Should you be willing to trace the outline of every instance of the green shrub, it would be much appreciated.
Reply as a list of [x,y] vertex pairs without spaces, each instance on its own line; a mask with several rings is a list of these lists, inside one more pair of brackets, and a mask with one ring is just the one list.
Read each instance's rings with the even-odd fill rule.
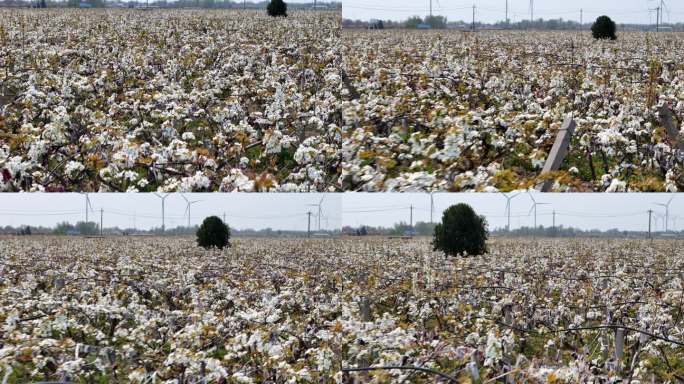
[[271,0],[267,7],[267,11],[269,16],[276,17],[282,16],[287,18],[287,4],[282,0]]
[[221,249],[225,247],[229,247],[230,231],[229,227],[219,218],[215,216],[210,216],[205,219],[197,231],[197,244],[206,249],[214,247]]
[[591,27],[592,34],[595,39],[607,39],[616,40],[616,23],[607,16],[599,16]]
[[482,216],[477,215],[469,205],[461,203],[450,207],[443,213],[442,222],[436,225],[434,232],[433,246],[435,250],[440,250],[451,256],[481,255],[487,252],[486,242],[488,237],[488,232],[486,219]]

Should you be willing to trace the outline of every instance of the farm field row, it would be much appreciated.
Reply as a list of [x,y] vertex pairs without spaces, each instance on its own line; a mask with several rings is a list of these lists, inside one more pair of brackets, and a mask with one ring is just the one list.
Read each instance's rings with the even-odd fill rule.
[[[679,59],[684,48],[684,38],[679,34],[621,33],[617,41],[596,41],[587,33],[572,32],[492,31],[473,33],[457,31],[369,31],[344,29],[342,54],[347,88],[343,105],[344,131],[353,133],[343,145],[345,154],[351,154],[342,171],[349,189],[484,191],[505,190],[535,186],[545,179],[540,173],[565,117],[571,114],[577,126],[570,144],[570,150],[559,171],[550,175],[554,191],[678,191],[684,186],[684,145],[679,132],[684,110],[683,78],[684,70]],[[669,128],[660,115],[662,107],[668,108],[674,117]]]
[[0,162],[2,190],[55,191],[334,191],[334,165],[341,134],[336,126],[340,35],[338,12],[291,12],[290,17],[274,19],[255,11],[87,10],[5,10],[0,10],[0,95]]
[[445,258],[442,253],[433,252],[428,239],[392,240],[381,238],[327,239],[238,239],[225,251],[207,251],[195,246],[192,238],[112,238],[98,239],[43,237],[0,239],[0,378],[12,383],[70,378],[80,382],[166,382],[183,377],[186,382],[239,383],[352,382],[355,377],[364,382],[434,382],[441,379],[427,373],[394,369],[358,373],[342,371],[353,367],[415,366],[439,372],[466,383],[477,374],[483,383],[506,377],[512,382],[616,382],[620,378],[629,382],[672,382],[684,376],[684,322],[682,315],[684,257],[680,241],[538,239],[531,241],[496,238],[490,245],[490,254],[475,258]]
[[[5,10],[0,10],[0,116],[0,191],[292,191],[309,192],[360,191],[505,191],[538,187],[543,180],[551,178],[553,191],[680,191],[684,186],[684,147],[680,133],[684,109],[682,90],[684,39],[680,34],[621,33],[617,41],[597,41],[577,32],[534,32],[382,31],[342,30],[339,12],[293,12],[285,20],[250,11],[151,10]],[[571,113],[577,125],[568,153],[558,172],[540,175],[564,118]],[[660,116],[663,107],[672,111],[671,127]]]

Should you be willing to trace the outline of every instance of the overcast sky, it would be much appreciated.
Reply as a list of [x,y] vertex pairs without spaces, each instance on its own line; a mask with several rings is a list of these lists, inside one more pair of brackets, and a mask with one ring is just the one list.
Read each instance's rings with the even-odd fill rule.
[[[653,203],[666,203],[674,195],[658,194],[608,194],[586,193],[582,194],[533,194],[537,202],[550,204],[537,206],[537,225],[551,226],[552,212],[556,210],[556,224],[586,229],[648,230],[648,209],[654,209],[654,217],[664,216],[665,209]],[[236,229],[262,228],[306,230],[308,209],[315,215],[317,208],[307,204],[317,204],[324,194],[229,194],[184,194],[190,201],[201,200],[191,207],[191,224],[198,224],[208,215],[226,215],[228,223]],[[413,221],[430,221],[430,194],[370,193],[347,193],[343,194],[325,194],[322,205],[322,228],[334,229],[346,225],[390,226],[400,221],[408,222],[410,218],[410,205],[414,206]],[[85,218],[85,196],[78,194],[15,194],[5,193],[1,195],[0,225],[35,225],[52,226],[61,221],[82,222]],[[104,226],[148,228],[161,226],[161,200],[152,194],[89,194],[93,210],[89,214],[90,221],[99,221],[99,210],[104,209]],[[439,221],[443,210],[458,202],[469,203],[478,213],[486,215],[491,228],[505,227],[507,219],[505,214],[506,200],[502,194],[471,193],[461,194],[434,194],[434,221]],[[528,193],[522,193],[511,200],[511,227],[534,226],[534,215],[529,212],[533,202]],[[166,200],[166,227],[170,228],[187,223],[186,204],[180,194],[171,194]],[[684,193],[675,197],[670,206],[670,229],[684,229]],[[312,230],[318,226],[314,215],[312,219]],[[662,228],[664,220],[659,218],[658,227]]]
[[[535,0],[535,18],[560,18],[580,21],[580,9],[584,9],[584,23],[603,14],[611,16],[617,23],[637,23],[644,24],[655,23],[655,11],[649,16],[649,10],[657,7],[660,0]],[[402,20],[413,15],[426,16],[429,12],[429,0],[343,0],[343,18],[368,20],[373,18],[387,20]],[[486,22],[505,20],[505,10],[506,0],[433,0],[433,14],[445,15],[449,21],[465,20],[469,22],[472,18],[472,5],[476,6],[476,20]],[[530,18],[530,0],[509,0],[509,18],[514,22]],[[670,0],[665,2],[668,10],[663,13],[663,21],[675,22],[684,20],[684,2],[680,0]]]
[[[538,203],[549,203],[537,206],[537,225],[552,226],[552,211],[556,210],[556,225],[572,226],[577,228],[605,230],[615,228],[626,230],[644,231],[648,229],[648,209],[654,209],[654,217],[665,214],[665,209],[652,203],[666,203],[675,195],[657,194],[611,194],[589,193],[567,194],[544,194],[536,193],[532,195]],[[430,221],[430,196],[426,194],[393,194],[345,194],[343,201],[343,223],[355,226],[362,224],[377,226],[402,221],[408,222],[410,218],[410,205],[414,204],[413,221]],[[451,205],[461,202],[470,204],[478,213],[486,216],[491,228],[503,228],[506,224],[506,199],[502,194],[476,193],[445,193],[434,195],[434,210],[433,219],[436,223],[441,220],[441,212]],[[534,226],[534,214],[529,212],[533,202],[528,193],[524,192],[519,194],[511,200],[511,229],[523,226]],[[670,229],[684,228],[684,194],[676,196],[670,204]],[[659,228],[665,221],[659,218]],[[676,227],[672,226],[676,220]]]
[[[189,201],[199,201],[191,205],[191,225],[199,224],[206,217],[212,215],[225,216],[230,226],[238,229],[261,228],[307,230],[307,210],[315,214],[318,208],[308,204],[319,204],[323,194],[252,194],[202,193],[200,194],[183,194]],[[17,225],[52,226],[62,221],[76,222],[85,220],[85,195],[68,193],[60,194],[29,193],[19,194],[2,193],[0,199],[3,203],[0,207],[0,226]],[[93,209],[89,214],[89,221],[100,221],[100,209],[103,209],[103,227],[137,228],[144,229],[161,226],[161,199],[153,194],[126,194],[122,193],[100,194],[88,194]],[[181,194],[170,194],[165,200],[165,227],[170,228],[187,224],[186,203]],[[321,228],[340,228],[341,194],[326,194],[321,205],[322,211]],[[312,229],[317,228],[316,218],[312,218]]]

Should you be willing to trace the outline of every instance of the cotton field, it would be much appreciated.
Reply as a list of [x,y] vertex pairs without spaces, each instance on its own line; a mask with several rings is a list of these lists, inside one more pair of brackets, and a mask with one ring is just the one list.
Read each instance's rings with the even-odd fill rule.
[[[684,50],[684,37],[680,34],[621,32],[616,42],[592,40],[589,32],[538,32],[486,31],[474,33],[455,31],[362,31],[345,29],[343,35],[344,101],[342,105],[344,140],[342,150],[344,158],[339,181],[346,189],[400,191],[480,191],[509,190],[537,185],[544,180],[553,179],[553,191],[681,191],[684,186],[684,145],[680,131],[684,110],[684,67],[680,61]],[[568,154],[559,171],[541,177],[541,171],[563,120],[570,113],[577,124]],[[674,115],[669,130],[661,115],[664,107]]]
[[270,19],[264,11],[134,10],[3,10],[0,16],[0,191],[334,191],[337,183],[337,153],[341,139],[338,101],[340,97],[340,12],[291,12],[288,18]]
[[[684,377],[684,322],[683,318],[684,262],[681,242],[629,240],[494,240],[488,256],[463,259],[447,259],[432,250],[428,239],[365,239],[265,240],[237,239],[231,248],[221,252],[198,249],[191,238],[86,238],[29,237],[0,239],[0,379],[4,384],[59,379],[77,382],[215,383],[490,382],[498,381],[539,383],[676,382]],[[388,367],[421,368],[429,372]],[[348,371],[366,367],[369,371]]]

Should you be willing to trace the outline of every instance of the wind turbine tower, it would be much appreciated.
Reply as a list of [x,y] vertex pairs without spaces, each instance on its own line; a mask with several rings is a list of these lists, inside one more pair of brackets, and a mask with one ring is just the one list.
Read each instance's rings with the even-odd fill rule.
[[674,198],[674,196],[673,195],[667,203],[653,203],[653,204],[664,207],[665,209],[665,216],[664,221],[665,219],[664,226],[665,232],[667,233],[669,229],[668,227],[669,223],[669,207],[671,203]]
[[187,228],[190,228],[191,222],[191,205],[197,203],[202,201],[200,200],[189,201],[182,193],[181,195],[186,202],[186,207],[185,214],[187,214]]
[[162,233],[165,233],[165,200],[170,194],[168,193],[164,195],[161,195],[155,192],[154,195],[161,199],[162,215]]

